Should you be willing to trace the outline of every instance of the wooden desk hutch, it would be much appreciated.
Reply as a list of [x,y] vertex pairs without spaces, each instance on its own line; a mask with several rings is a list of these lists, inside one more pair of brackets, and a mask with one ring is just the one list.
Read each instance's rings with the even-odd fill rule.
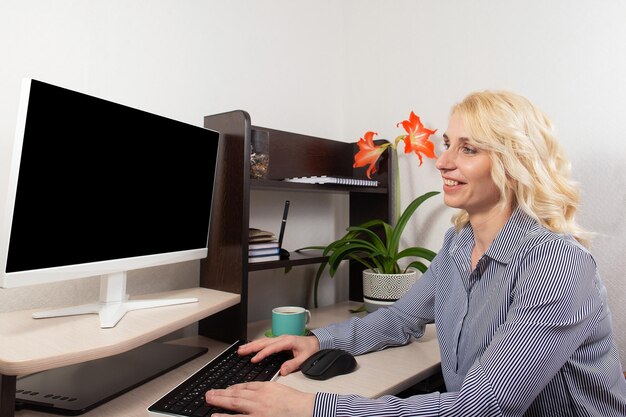
[[[251,125],[250,114],[240,110],[204,117],[204,127],[221,132],[220,163],[212,215],[209,255],[201,264],[201,286],[210,288],[238,293],[241,297],[241,304],[200,321],[200,333],[205,336],[224,341],[246,338],[248,271],[321,263],[323,257],[292,253],[290,259],[248,264],[248,233],[250,208],[250,190],[262,190],[349,193],[349,225],[357,225],[374,217],[389,221],[391,215],[394,190],[391,158],[393,153],[385,153],[380,161],[375,179],[381,184],[377,187],[366,187],[292,183],[281,181],[285,178],[326,175],[365,179],[365,168],[353,169],[353,158],[358,149],[355,142],[342,142]],[[267,179],[250,179],[250,156],[251,140],[254,130],[268,134],[270,161]],[[350,266],[349,300],[362,301],[361,265],[354,261]]]

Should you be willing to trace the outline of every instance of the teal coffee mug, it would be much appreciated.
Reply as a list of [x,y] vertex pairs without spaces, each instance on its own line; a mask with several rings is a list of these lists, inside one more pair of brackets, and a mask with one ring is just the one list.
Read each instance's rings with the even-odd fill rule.
[[306,325],[310,320],[311,316],[309,310],[301,307],[292,306],[276,307],[272,311],[272,335],[277,336],[286,334],[295,335],[304,335],[306,330]]

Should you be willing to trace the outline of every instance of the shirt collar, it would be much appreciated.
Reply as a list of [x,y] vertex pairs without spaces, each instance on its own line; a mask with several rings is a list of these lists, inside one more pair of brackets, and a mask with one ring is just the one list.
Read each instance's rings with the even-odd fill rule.
[[[540,228],[538,222],[518,207],[517,207],[489,247],[484,255],[501,263],[508,263],[520,241],[524,237]],[[469,223],[458,234],[456,239],[456,244],[451,247],[451,254],[462,248],[469,246],[470,254],[474,241],[473,231]]]

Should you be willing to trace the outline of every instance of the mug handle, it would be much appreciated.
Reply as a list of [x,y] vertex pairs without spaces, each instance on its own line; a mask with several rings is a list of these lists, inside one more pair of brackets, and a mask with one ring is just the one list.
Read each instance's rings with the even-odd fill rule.
[[310,311],[305,309],[306,318],[305,323],[306,324],[310,323],[311,315]]

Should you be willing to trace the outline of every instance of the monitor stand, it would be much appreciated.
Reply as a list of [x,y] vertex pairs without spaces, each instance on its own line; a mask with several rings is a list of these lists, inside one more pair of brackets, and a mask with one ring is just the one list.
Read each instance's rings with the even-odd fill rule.
[[32,317],[36,319],[88,314],[99,314],[101,328],[111,328],[115,326],[127,312],[134,310],[197,302],[198,298],[164,299],[142,300],[131,301],[126,293],[126,288],[127,276],[125,272],[100,276],[100,301],[96,303],[92,303],[52,310],[33,313]]

